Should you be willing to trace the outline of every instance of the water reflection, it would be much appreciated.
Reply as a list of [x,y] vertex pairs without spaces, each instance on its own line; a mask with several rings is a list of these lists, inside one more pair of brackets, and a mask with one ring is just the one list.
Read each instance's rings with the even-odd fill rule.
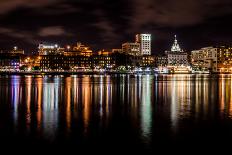
[[[16,133],[25,134],[31,133],[36,136],[53,141],[58,137],[74,135],[83,135],[89,138],[94,134],[100,135],[111,127],[115,121],[124,128],[131,126],[135,131],[137,138],[149,143],[153,141],[154,135],[163,130],[176,134],[185,126],[184,122],[187,120],[196,123],[207,120],[213,120],[216,118],[220,120],[231,120],[232,116],[232,75],[132,75],[117,75],[113,76],[105,75],[75,75],[73,76],[4,76],[0,77],[0,110],[3,111],[10,106],[10,115],[7,114],[2,117],[0,124],[6,120],[10,120]],[[120,122],[128,121],[126,126]],[[112,131],[116,133],[119,131]]]
[[141,116],[142,116],[141,120],[142,132],[143,135],[148,141],[151,135],[151,130],[152,116],[151,112],[152,113],[151,97],[151,93],[152,87],[151,82],[152,78],[148,75],[144,77],[143,78],[142,93],[141,112]]

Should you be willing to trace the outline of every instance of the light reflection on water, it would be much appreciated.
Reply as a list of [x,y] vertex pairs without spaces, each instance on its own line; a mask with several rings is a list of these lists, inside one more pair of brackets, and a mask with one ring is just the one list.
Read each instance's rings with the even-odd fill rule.
[[[151,143],[154,139],[154,135],[159,134],[160,130],[168,130],[169,133],[174,134],[180,132],[180,128],[185,127],[184,121],[188,120],[196,123],[207,120],[211,121],[215,119],[222,120],[230,120],[232,117],[232,75],[134,75],[136,76],[128,75],[77,75],[73,76],[0,76],[0,110],[3,111],[10,106],[10,110],[6,116],[8,120],[12,121],[13,129],[16,134],[32,134],[52,141],[56,140],[58,136],[63,135],[68,137],[71,135],[82,135],[90,138],[94,134],[100,135],[107,131],[114,123],[118,125],[123,129],[129,128],[134,130],[134,136],[146,143]],[[4,119],[0,119],[0,124],[4,127]],[[128,124],[121,124],[125,120]],[[118,131],[109,131],[113,133]]]

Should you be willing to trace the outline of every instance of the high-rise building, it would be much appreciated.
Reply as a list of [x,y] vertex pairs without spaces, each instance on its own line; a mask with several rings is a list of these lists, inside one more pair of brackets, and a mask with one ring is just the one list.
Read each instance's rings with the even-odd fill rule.
[[140,54],[140,44],[138,43],[127,43],[129,42],[122,44],[122,51],[127,54],[135,56],[139,56]]
[[140,55],[151,55],[151,34],[137,34],[136,37],[136,43],[139,43],[140,45]]

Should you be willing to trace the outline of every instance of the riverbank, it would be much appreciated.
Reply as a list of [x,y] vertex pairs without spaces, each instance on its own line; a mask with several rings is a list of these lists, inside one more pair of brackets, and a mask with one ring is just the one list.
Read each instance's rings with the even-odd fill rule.
[[195,75],[202,74],[232,74],[232,73],[159,73],[152,71],[133,72],[129,71],[107,71],[101,72],[91,71],[75,72],[64,71],[62,72],[37,72],[39,71],[33,72],[11,72],[3,71],[5,72],[0,72],[0,75],[94,75],[92,74],[100,75],[109,74],[107,75],[116,74],[197,74]]
[[[77,72],[73,72],[66,71],[62,72],[0,72],[0,75],[85,75],[100,74],[98,75],[105,74],[135,74],[137,73],[127,72],[115,72],[109,71],[99,72],[89,71]],[[152,74],[151,72],[149,73],[145,73],[141,72],[140,74]]]

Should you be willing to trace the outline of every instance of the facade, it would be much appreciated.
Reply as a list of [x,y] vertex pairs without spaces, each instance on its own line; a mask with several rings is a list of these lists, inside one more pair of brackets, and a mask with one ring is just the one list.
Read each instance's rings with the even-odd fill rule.
[[43,55],[45,56],[41,56],[40,65],[41,70],[44,71],[55,71],[72,70],[76,70],[86,68],[91,68],[92,64],[92,60],[91,57],[81,56],[76,56],[68,55],[70,56],[58,55]]
[[20,49],[19,50],[17,46],[15,46],[10,52],[10,53],[15,54],[25,55],[24,54],[24,50]]
[[0,53],[0,70],[10,71],[14,71],[19,70],[20,66],[20,64],[21,56],[19,55],[8,53]]
[[219,47],[208,47],[202,48],[198,50],[195,50],[191,52],[192,62],[193,69],[196,71],[201,71],[220,72],[232,72],[232,47],[221,46]]
[[155,65],[155,58],[154,56],[146,55],[144,56],[142,56],[130,57],[132,64],[132,66],[137,67],[144,67],[142,68],[149,67],[154,67]]
[[175,34],[175,37],[174,42],[171,48],[171,51],[166,51],[167,58],[168,64],[169,67],[180,66],[187,66],[189,65],[188,60],[188,54],[181,49],[179,45],[177,39]]
[[100,50],[102,51],[98,51],[97,54],[92,57],[93,61],[93,67],[96,68],[106,69],[110,69],[115,67],[115,62],[116,64],[115,58],[112,52],[104,50]]
[[136,37],[136,43],[139,43],[140,45],[140,55],[151,55],[151,34],[137,34]]
[[112,49],[112,53],[123,53],[123,50],[121,49]]
[[89,46],[86,46],[79,42],[77,44],[73,49],[74,52],[75,50],[77,54],[79,51],[79,55],[85,56],[89,57],[92,56],[93,52],[90,48]]
[[122,51],[127,54],[135,56],[139,56],[140,54],[140,44],[138,43],[125,43],[123,44],[122,45]]
[[187,52],[184,52],[180,47],[177,40],[176,35],[175,36],[174,42],[171,48],[171,51],[167,51],[165,52],[167,57],[167,66],[170,71],[170,72],[175,73],[187,73],[191,71],[191,69],[188,60],[188,56]]
[[232,47],[220,46],[221,47],[217,47],[217,61],[215,62],[217,66],[217,72],[232,72]]
[[211,47],[204,47],[206,48],[202,48],[199,50],[195,50],[191,52],[192,66],[195,71],[211,71],[209,70],[216,71],[217,69],[217,48]]
[[67,48],[61,48],[56,45],[52,46],[54,45],[45,46],[41,44],[40,44],[39,48],[40,68],[43,71],[54,71],[73,70],[77,70],[83,68],[91,68],[92,66],[92,51],[89,47],[85,46],[80,43],[76,43],[78,44],[72,48],[70,47],[72,46],[67,46]]
[[63,54],[64,52],[64,48],[60,48],[57,44],[46,45],[41,43],[40,45],[39,43],[38,51],[39,55],[44,55],[59,54]]
[[167,67],[168,61],[167,60],[167,56],[156,56],[155,59],[155,67]]

